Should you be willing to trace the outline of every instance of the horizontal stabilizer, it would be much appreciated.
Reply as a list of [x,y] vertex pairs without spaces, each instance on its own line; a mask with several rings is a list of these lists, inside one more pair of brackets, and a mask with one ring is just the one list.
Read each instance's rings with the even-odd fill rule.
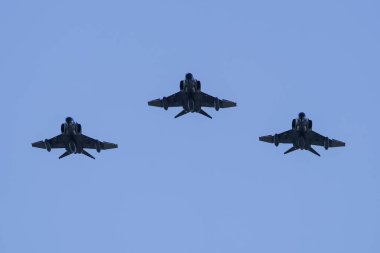
[[202,109],[198,112],[201,114],[211,119],[213,118],[203,110]]
[[286,154],[287,154],[294,151],[298,150],[298,148],[297,148],[293,146],[294,147],[292,147],[285,152],[283,153]]
[[89,153],[85,150],[83,148],[82,154],[83,154],[93,159],[95,159],[95,157],[94,157]]
[[62,154],[59,158],[60,159],[65,157],[71,154],[70,152],[66,151],[66,152]]
[[314,154],[318,156],[319,156],[321,155],[317,152],[311,147],[307,149],[309,151]]
[[174,117],[177,118],[184,115],[188,113],[187,111],[183,110]]

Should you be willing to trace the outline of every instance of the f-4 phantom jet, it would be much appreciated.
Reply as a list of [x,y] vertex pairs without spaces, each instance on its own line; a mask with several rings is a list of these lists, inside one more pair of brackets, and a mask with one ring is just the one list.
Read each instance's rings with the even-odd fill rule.
[[110,143],[106,142],[102,142],[98,140],[88,137],[82,134],[82,129],[81,124],[74,122],[73,118],[67,117],[65,121],[61,126],[61,134],[57,136],[50,139],[46,139],[43,141],[39,141],[31,144],[33,147],[45,149],[49,152],[53,149],[58,148],[65,148],[67,151],[58,158],[60,159],[67,156],[71,154],[83,154],[91,158],[96,159],[84,149],[96,149],[98,153],[102,150],[117,148],[117,144]]
[[202,107],[213,107],[217,111],[221,108],[235,107],[236,103],[231,101],[225,100],[221,100],[216,97],[211,96],[201,91],[201,82],[195,79],[191,73],[187,73],[184,80],[180,80],[180,91],[172,95],[167,97],[163,97],[163,99],[157,99],[147,102],[151,106],[162,107],[166,110],[170,107],[183,107],[183,110],[174,117],[177,118],[186,114],[190,112],[192,113],[196,112],[201,114],[211,119],[212,117],[203,110]]
[[299,149],[303,150],[307,150],[311,152],[316,155],[320,156],[320,154],[315,151],[311,145],[323,146],[326,150],[331,147],[340,147],[345,146],[345,143],[334,139],[330,139],[317,133],[312,130],[312,120],[306,118],[305,113],[301,112],[299,115],[298,119],[292,119],[292,129],[288,131],[278,134],[259,137],[259,140],[264,142],[273,143],[277,146],[281,143],[289,144],[293,144],[293,146],[283,154],[286,154]]

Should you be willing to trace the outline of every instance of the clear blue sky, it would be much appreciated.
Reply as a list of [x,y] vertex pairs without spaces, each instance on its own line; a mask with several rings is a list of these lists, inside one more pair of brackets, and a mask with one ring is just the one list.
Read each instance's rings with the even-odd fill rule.
[[[378,1],[148,1],[1,1],[0,6],[0,98],[2,144],[0,148],[0,253],[98,253],[109,252],[152,253],[228,253],[232,252],[291,253],[380,253],[380,202],[379,133],[380,5]],[[164,110],[147,106],[147,101],[177,92],[180,80],[186,72],[192,72],[202,83],[203,90],[209,94],[238,102],[238,107],[218,111],[206,109],[214,118],[210,120],[200,115],[191,114],[178,119],[173,118],[181,109]],[[328,150],[317,148],[323,157],[315,156],[308,152],[296,152],[285,156],[286,145],[275,146],[257,141],[259,136],[289,130],[292,119],[302,110],[314,121],[314,129],[324,135],[347,142],[347,147]],[[97,160],[78,155],[57,160],[62,151],[47,151],[32,148],[30,143],[57,135],[64,118],[69,115],[82,124],[84,133],[94,138],[119,143],[119,149],[100,153],[93,152]]]

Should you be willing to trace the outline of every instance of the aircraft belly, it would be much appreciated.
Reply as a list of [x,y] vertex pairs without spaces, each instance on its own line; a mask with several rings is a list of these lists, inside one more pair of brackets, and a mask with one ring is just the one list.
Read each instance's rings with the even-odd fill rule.
[[66,150],[72,153],[81,153],[81,150],[83,150],[83,146],[81,142],[78,139],[78,135],[71,135],[73,136],[68,136],[68,137],[65,141]]
[[298,140],[298,147],[301,149],[305,149],[306,143],[304,137],[299,137]]

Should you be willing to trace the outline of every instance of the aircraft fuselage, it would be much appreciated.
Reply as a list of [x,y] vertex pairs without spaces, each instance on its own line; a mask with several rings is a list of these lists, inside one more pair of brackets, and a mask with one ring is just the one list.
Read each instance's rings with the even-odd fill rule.
[[295,121],[296,123],[294,128],[293,128],[296,132],[297,139],[296,137],[293,144],[294,146],[295,147],[301,149],[301,150],[310,148],[311,147],[311,143],[308,140],[308,133],[310,129],[310,120],[306,118],[300,119],[302,118],[297,118],[299,119],[295,119]]
[[73,122],[74,123],[63,123],[61,126],[61,130],[65,147],[65,149],[69,152],[73,154],[77,153],[81,153],[83,152],[83,148],[79,140],[79,135],[81,135],[81,125],[77,123]]
[[184,110],[188,112],[199,112],[201,109],[201,103],[200,90],[198,86],[197,88],[197,81],[194,79],[190,80],[184,80],[180,83],[183,83],[183,86],[181,90],[183,94],[182,101],[182,105]]

